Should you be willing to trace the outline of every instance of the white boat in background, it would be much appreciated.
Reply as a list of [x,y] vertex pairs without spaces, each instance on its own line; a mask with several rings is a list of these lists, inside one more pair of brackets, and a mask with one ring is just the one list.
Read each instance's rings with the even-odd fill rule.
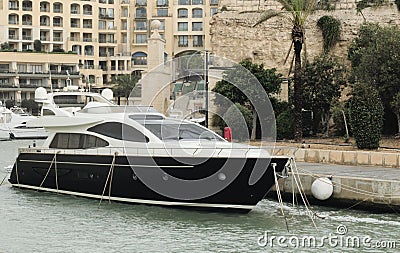
[[42,87],[36,89],[35,94],[35,102],[42,104],[41,112],[41,116],[72,116],[77,112],[83,109],[96,107],[109,106],[117,106],[112,102],[113,96],[112,90],[108,89],[104,89],[101,94],[93,92],[90,92],[79,90],[78,87],[73,86],[69,86],[63,91],[59,91],[47,93],[46,89]]
[[0,101],[0,140],[19,139],[40,139],[47,138],[48,134],[43,127],[27,127],[26,122],[33,119],[35,119],[38,117],[33,116],[26,112],[21,108],[17,107],[13,107],[9,109],[3,106]]

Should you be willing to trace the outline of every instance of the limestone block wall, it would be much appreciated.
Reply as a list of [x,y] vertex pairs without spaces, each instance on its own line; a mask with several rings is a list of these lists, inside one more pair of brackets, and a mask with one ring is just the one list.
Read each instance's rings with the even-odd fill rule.
[[[288,62],[284,63],[284,60],[289,50],[291,43],[291,25],[287,23],[284,19],[277,17],[271,19],[255,27],[251,27],[259,18],[261,14],[248,11],[271,9],[280,9],[279,3],[272,1],[254,1],[222,0],[219,6],[226,6],[228,10],[214,15],[210,23],[210,30],[211,44],[213,53],[219,56],[226,57],[234,61],[238,62],[246,58],[251,58],[254,62],[263,63],[269,68],[277,68],[279,72],[286,76],[288,73],[291,59],[293,54],[292,50]],[[314,12],[309,18],[305,27],[306,31],[306,45],[303,51],[307,53],[307,59],[311,60],[322,52],[323,41],[321,32],[317,26],[317,22],[319,18],[325,15],[330,15],[340,20],[342,25],[342,31],[339,43],[335,47],[332,52],[346,62],[347,60],[347,51],[350,44],[355,37],[360,26],[364,21],[364,17],[355,10],[355,2],[350,0],[341,0],[336,3],[336,11],[327,11],[319,10]],[[390,1],[387,5],[375,8],[368,8],[363,11],[366,21],[376,23],[383,25],[400,25],[400,16],[396,5]]]

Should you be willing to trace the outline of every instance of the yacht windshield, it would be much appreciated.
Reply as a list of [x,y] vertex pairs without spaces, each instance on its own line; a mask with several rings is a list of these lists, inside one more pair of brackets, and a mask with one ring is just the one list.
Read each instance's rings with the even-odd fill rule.
[[198,140],[200,139],[214,141],[222,141],[222,138],[216,134],[210,131],[195,124],[190,124],[186,123],[180,124],[174,123],[176,124],[166,123],[168,124],[159,123],[153,124],[155,123],[147,123],[143,125],[155,135],[162,140]]

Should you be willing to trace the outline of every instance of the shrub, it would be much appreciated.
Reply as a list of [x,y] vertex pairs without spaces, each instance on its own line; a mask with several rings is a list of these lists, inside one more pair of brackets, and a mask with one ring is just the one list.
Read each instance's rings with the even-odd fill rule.
[[350,104],[350,123],[357,146],[360,149],[375,149],[379,147],[379,142],[381,138],[381,134],[383,122],[383,114],[384,110],[383,105],[377,90],[373,87],[369,85],[362,85],[358,84],[354,86],[352,93],[352,97],[349,102]]
[[34,40],[34,51],[39,52],[42,50],[42,44],[40,40]]
[[[226,122],[227,126],[231,127],[232,131],[232,136],[234,139],[243,140],[249,140],[250,138],[250,132],[252,128],[252,122],[253,118],[252,111],[246,107],[242,105],[236,103],[235,106],[231,106],[226,112],[223,116],[224,122]],[[244,123],[243,121],[242,119],[244,119]]]
[[292,108],[287,108],[287,109],[278,115],[276,121],[276,125],[277,139],[293,139],[294,137],[294,113]]

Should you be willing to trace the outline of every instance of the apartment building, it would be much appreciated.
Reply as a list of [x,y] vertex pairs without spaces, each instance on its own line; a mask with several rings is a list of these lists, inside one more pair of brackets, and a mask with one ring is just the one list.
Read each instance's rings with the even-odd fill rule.
[[[47,0],[0,0],[0,44],[8,42],[8,51],[18,51],[10,59],[0,55],[3,72],[0,68],[0,78],[4,77],[3,73],[6,69],[22,73],[18,68],[19,60],[29,60],[28,69],[35,65],[42,65],[42,69],[50,71],[52,65],[64,62],[64,57],[71,66],[73,56],[77,65],[74,69],[74,74],[80,75],[79,84],[84,86],[101,87],[112,82],[113,75],[128,74],[134,71],[139,72],[147,70],[147,55],[152,52],[147,52],[147,39],[150,35],[150,24],[152,20],[157,19],[161,21],[160,34],[166,40],[165,57],[166,61],[185,53],[210,48],[209,41],[209,21],[212,15],[217,12],[218,0]],[[18,54],[25,51],[34,51],[34,40],[40,40],[43,56],[35,53],[23,54],[22,58]],[[7,83],[16,84],[15,80],[10,79]],[[53,79],[42,82],[52,83]],[[60,71],[65,68],[60,66]],[[7,69],[7,59],[9,65]]]

